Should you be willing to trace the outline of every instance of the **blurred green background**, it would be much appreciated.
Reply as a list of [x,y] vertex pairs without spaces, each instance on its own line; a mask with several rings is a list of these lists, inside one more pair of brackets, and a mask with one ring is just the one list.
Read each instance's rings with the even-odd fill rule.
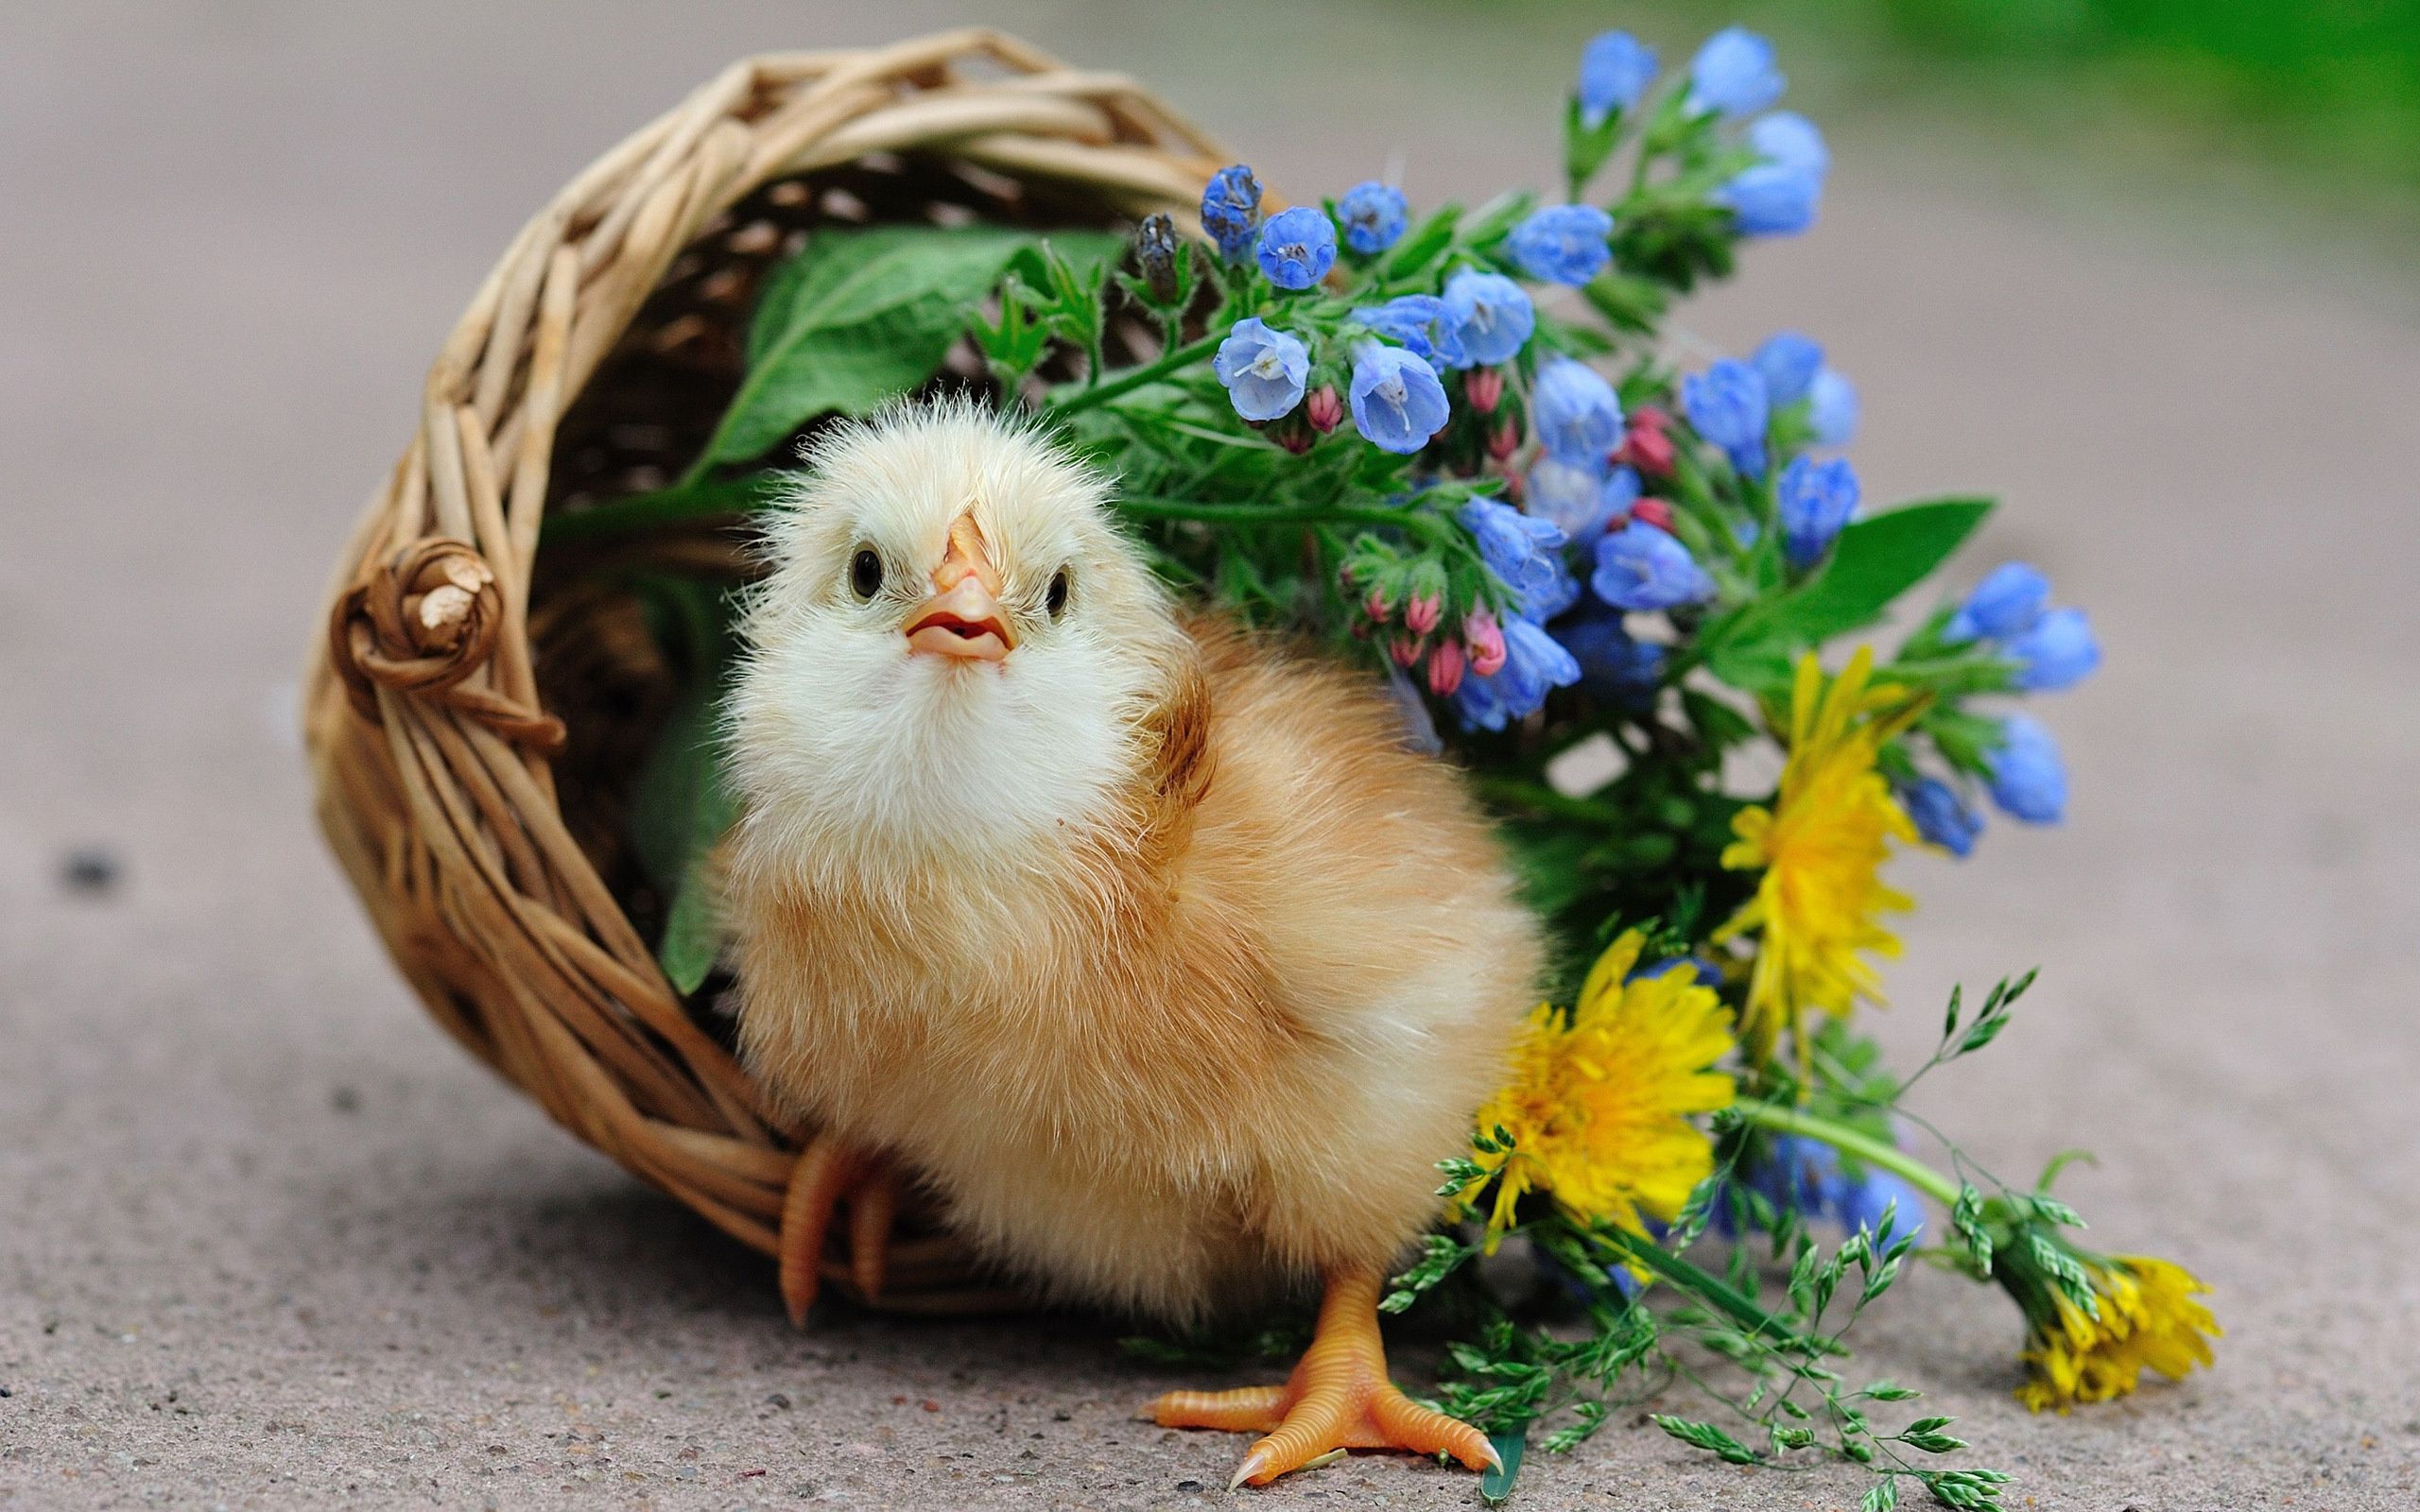
[[2301,204],[2374,222],[2405,223],[2420,217],[2420,0],[1806,0],[1787,4],[1735,0],[1665,0],[1640,9],[1539,0],[1538,12],[1578,27],[1626,24],[1665,46],[1668,65],[1696,31],[1737,20],[1772,35],[1793,77],[1793,101],[1830,120],[1840,112],[1916,112],[1994,134],[2014,131],[2063,151],[2081,148],[2123,177],[2254,180]]

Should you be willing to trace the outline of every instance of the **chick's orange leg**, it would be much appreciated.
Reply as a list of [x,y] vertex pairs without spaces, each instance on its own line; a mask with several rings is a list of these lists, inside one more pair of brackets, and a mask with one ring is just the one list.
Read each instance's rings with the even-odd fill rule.
[[779,1283],[792,1324],[802,1324],[819,1290],[826,1239],[838,1205],[849,1203],[850,1280],[868,1298],[878,1295],[884,1282],[890,1228],[898,1202],[897,1176],[887,1160],[826,1133],[811,1140],[794,1166],[785,1200],[780,1235]]
[[1448,1452],[1473,1470],[1495,1468],[1498,1458],[1483,1434],[1453,1418],[1416,1405],[1389,1382],[1377,1319],[1380,1272],[1357,1266],[1330,1274],[1313,1341],[1285,1385],[1219,1392],[1171,1392],[1155,1401],[1151,1416],[1163,1427],[1193,1427],[1262,1433],[1240,1463],[1230,1485],[1265,1485],[1334,1451],[1349,1448],[1392,1448],[1422,1453]]

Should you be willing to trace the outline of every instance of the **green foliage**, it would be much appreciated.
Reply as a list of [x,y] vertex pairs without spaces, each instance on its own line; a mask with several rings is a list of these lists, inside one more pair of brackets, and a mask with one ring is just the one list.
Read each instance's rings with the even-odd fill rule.
[[[969,324],[970,313],[992,294],[1013,258],[1037,247],[1032,233],[985,227],[888,226],[819,232],[769,279],[749,333],[747,371],[740,389],[684,481],[697,481],[714,465],[752,461],[820,413],[861,415],[925,383]],[[1119,243],[1106,234],[1068,232],[1055,238],[1098,266]]]
[[715,848],[737,816],[737,804],[716,747],[717,686],[708,683],[684,694],[666,722],[665,734],[640,776],[637,808],[653,816],[647,829],[655,836],[640,847],[642,859],[669,900],[664,934],[658,947],[658,959],[676,990],[685,995],[700,987],[719,956],[725,934],[722,901],[715,865]]
[[1851,524],[1842,531],[1824,568],[1793,592],[1759,600],[1739,611],[1725,634],[1709,626],[1706,638],[1727,644],[1774,644],[1786,651],[1800,650],[1872,625],[1902,594],[1930,575],[1979,527],[1994,505],[1984,499],[1945,499],[1907,506]]
[[1527,1436],[1524,1432],[1493,1435],[1489,1441],[1500,1462],[1481,1478],[1480,1495],[1488,1506],[1502,1506],[1509,1499],[1526,1453]]
[[714,851],[738,812],[718,740],[717,717],[734,644],[727,593],[691,578],[648,576],[635,585],[659,632],[685,669],[684,689],[669,712],[653,749],[639,774],[631,809],[631,842],[642,866],[668,905],[657,958],[677,990],[685,995],[700,987],[720,954],[725,930]]

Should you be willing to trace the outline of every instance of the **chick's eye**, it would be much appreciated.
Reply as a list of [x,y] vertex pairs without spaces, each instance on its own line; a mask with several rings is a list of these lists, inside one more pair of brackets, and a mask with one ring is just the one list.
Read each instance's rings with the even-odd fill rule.
[[860,548],[854,556],[851,565],[850,579],[853,590],[860,599],[871,599],[881,588],[884,576],[882,559],[873,548]]
[[1063,567],[1052,577],[1048,585],[1046,594],[1046,609],[1049,615],[1054,618],[1061,616],[1066,608],[1070,587],[1068,571]]

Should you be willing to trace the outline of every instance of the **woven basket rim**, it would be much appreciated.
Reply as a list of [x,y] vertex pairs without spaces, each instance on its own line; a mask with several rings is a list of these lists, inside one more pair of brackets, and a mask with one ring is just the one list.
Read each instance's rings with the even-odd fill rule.
[[[441,1026],[575,1134],[796,1275],[854,1290],[841,1256],[806,1254],[785,1216],[799,1146],[734,1057],[695,1021],[562,816],[553,765],[568,730],[540,704],[529,596],[562,423],[679,257],[748,196],[769,184],[899,153],[936,155],[1009,179],[1079,192],[1118,215],[1163,209],[1184,218],[1223,154],[1201,131],[1124,74],[1079,69],[996,29],[970,26],[875,48],[760,54],[737,60],[581,170],[526,224],[472,298],[428,370],[415,437],[342,548],[305,678],[306,734],[322,829],[401,971]],[[883,1307],[959,1313],[1011,1304],[953,1236],[942,1232],[894,1240]]]

